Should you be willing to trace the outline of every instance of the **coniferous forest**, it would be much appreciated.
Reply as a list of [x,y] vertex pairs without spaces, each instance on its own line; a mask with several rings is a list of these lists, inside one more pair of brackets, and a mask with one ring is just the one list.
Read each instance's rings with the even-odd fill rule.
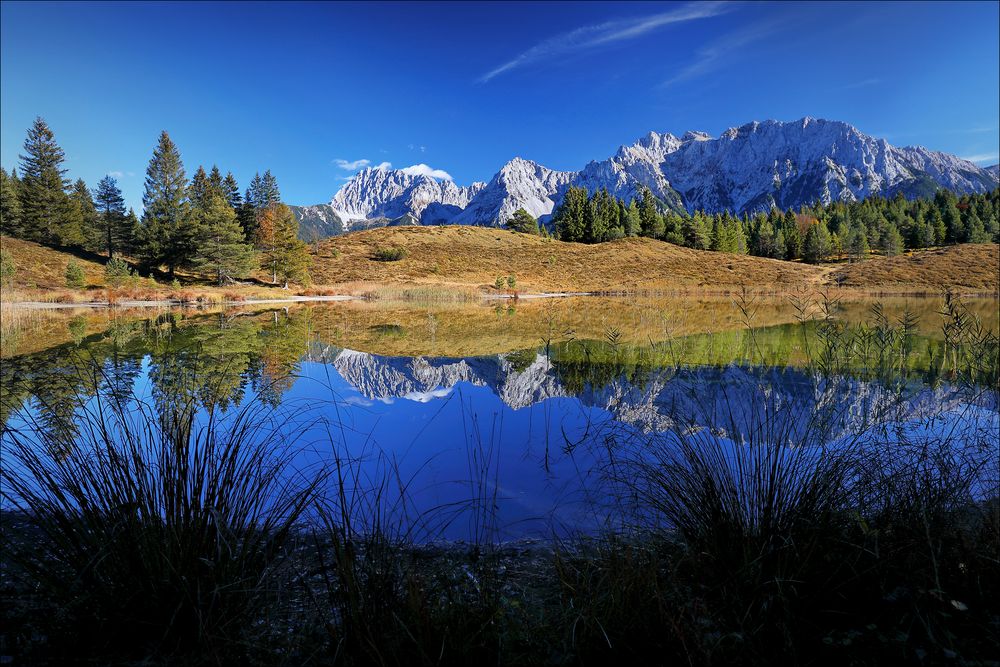
[[232,172],[224,174],[214,164],[209,172],[200,166],[189,180],[178,149],[166,131],[160,135],[146,170],[141,217],[125,207],[123,194],[115,178],[106,175],[92,191],[82,179],[68,179],[64,153],[44,119],[37,118],[27,133],[18,170],[0,171],[0,233],[48,245],[102,253],[109,258],[130,257],[145,275],[160,271],[172,279],[178,269],[198,274],[223,284],[249,277],[259,269],[275,283],[308,282],[309,253],[306,244],[298,238],[298,221],[281,199],[277,181],[269,170],[254,176],[243,195]]
[[638,200],[626,203],[602,189],[590,195],[584,188],[570,187],[560,205],[553,213],[552,224],[558,238],[567,241],[597,243],[632,236],[651,237],[692,248],[816,263],[845,256],[855,262],[874,252],[890,257],[905,251],[953,244],[1000,242],[1000,188],[989,193],[958,196],[949,190],[939,190],[932,199],[907,200],[900,194],[892,198],[872,197],[856,202],[815,203],[798,211],[773,209],[767,213],[737,216],[727,212],[712,214],[697,211],[690,215],[667,209],[646,189]]

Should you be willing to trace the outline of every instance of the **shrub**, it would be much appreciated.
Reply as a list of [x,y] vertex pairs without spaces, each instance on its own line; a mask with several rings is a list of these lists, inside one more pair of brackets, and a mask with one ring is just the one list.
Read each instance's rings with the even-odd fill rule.
[[120,258],[116,257],[109,260],[105,266],[105,279],[108,284],[115,287],[120,286],[131,279],[133,275],[128,263]]
[[30,585],[60,612],[45,620],[50,650],[64,658],[103,655],[102,664],[137,664],[157,655],[156,664],[246,664],[246,657],[233,656],[247,636],[260,631],[271,579],[282,563],[283,547],[295,523],[313,499],[319,480],[289,475],[290,457],[275,418],[263,408],[247,407],[223,418],[210,411],[204,423],[196,423],[194,399],[183,400],[162,414],[160,408],[135,400],[124,406],[120,400],[98,394],[94,403],[80,402],[75,427],[57,428],[31,421],[28,429],[5,433],[3,455],[6,464],[0,471],[5,503],[19,513],[31,538],[5,548],[5,558],[17,564]]
[[516,277],[513,275],[508,275],[506,278],[506,282],[508,289],[513,290],[516,288]]
[[65,274],[66,282],[67,287],[74,288],[81,288],[85,286],[85,276],[82,267],[74,260],[70,260],[67,266]]
[[503,276],[497,276],[495,281],[494,286],[498,291],[502,291],[504,289],[505,283]]
[[16,265],[11,254],[6,251],[0,250],[0,286],[9,287],[13,285],[13,281],[16,271]]
[[405,248],[397,246],[394,247],[378,248],[373,252],[373,259],[377,261],[389,262],[402,260],[407,254]]

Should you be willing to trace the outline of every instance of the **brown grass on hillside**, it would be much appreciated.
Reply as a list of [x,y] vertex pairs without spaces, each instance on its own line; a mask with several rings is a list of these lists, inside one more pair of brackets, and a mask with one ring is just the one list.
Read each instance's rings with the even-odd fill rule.
[[831,273],[828,280],[831,284],[872,289],[903,285],[911,287],[922,286],[939,290],[948,287],[968,288],[996,294],[1000,280],[1000,247],[996,244],[963,244],[887,258],[879,258],[842,266]]
[[[519,291],[638,291],[728,287],[745,284],[786,288],[818,282],[823,272],[817,267],[769,259],[693,250],[646,238],[630,238],[594,245],[568,243],[499,229],[466,226],[390,227],[352,233],[322,241],[311,272],[316,284],[338,284],[363,281],[388,284],[431,284],[454,287],[474,286],[490,290],[498,276],[515,275]],[[407,250],[403,260],[382,263],[374,258],[378,247],[397,246]]]
[[85,278],[85,284],[90,287],[100,287],[104,285],[104,271],[103,258],[85,253],[77,255],[67,251],[57,250],[29,241],[3,236],[0,240],[0,249],[11,255],[15,264],[15,271],[13,289],[18,290],[48,289],[66,289],[66,269],[70,260],[75,260],[83,270]]

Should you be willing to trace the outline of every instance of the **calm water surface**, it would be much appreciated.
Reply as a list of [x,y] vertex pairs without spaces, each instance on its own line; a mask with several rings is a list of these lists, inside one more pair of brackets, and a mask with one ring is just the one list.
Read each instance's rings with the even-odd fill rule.
[[[19,313],[4,323],[0,404],[5,431],[36,423],[48,428],[71,428],[80,404],[100,395],[147,402],[163,413],[193,397],[202,413],[224,414],[252,402],[274,409],[279,427],[296,436],[297,463],[302,469],[348,463],[351,489],[362,494],[391,479],[383,498],[426,539],[510,538],[602,526],[610,506],[625,502],[612,481],[617,456],[667,434],[703,429],[732,442],[760,437],[762,414],[780,415],[782,424],[767,436],[790,444],[829,445],[877,429],[883,443],[928,436],[961,426],[992,436],[1000,427],[996,396],[996,345],[978,348],[977,372],[956,373],[953,361],[963,348],[952,345],[940,299],[800,303],[782,299],[719,299],[700,300],[575,298],[529,303],[431,305],[364,303],[305,305],[276,310],[251,309]],[[969,323],[983,339],[996,341],[997,301],[968,300]]]

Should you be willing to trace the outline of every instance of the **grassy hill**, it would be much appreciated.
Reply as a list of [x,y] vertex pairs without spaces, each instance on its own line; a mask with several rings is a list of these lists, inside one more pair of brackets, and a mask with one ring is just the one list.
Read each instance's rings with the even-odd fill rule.
[[[822,269],[808,265],[761,258],[693,250],[644,238],[630,238],[594,245],[568,243],[499,229],[466,226],[390,227],[352,233],[322,241],[312,271],[314,283],[327,285],[365,281],[392,284],[428,284],[488,288],[498,276],[515,275],[519,291],[584,291],[665,290],[704,287],[736,286],[744,283],[764,287],[788,287],[818,283],[825,273]],[[403,248],[407,255],[399,261],[377,261],[378,249]]]
[[921,287],[937,290],[947,287],[967,288],[997,293],[1000,270],[1000,247],[996,244],[964,244],[917,252],[889,258],[878,258],[863,262],[844,265],[831,273],[828,280],[834,284],[871,289],[906,287],[911,289]]
[[93,254],[55,249],[32,242],[4,236],[0,238],[0,249],[12,256],[15,266],[15,272],[13,284],[14,289],[40,289],[47,290],[66,288],[66,269],[70,260],[75,260],[84,271],[86,286],[104,286],[104,258]]

